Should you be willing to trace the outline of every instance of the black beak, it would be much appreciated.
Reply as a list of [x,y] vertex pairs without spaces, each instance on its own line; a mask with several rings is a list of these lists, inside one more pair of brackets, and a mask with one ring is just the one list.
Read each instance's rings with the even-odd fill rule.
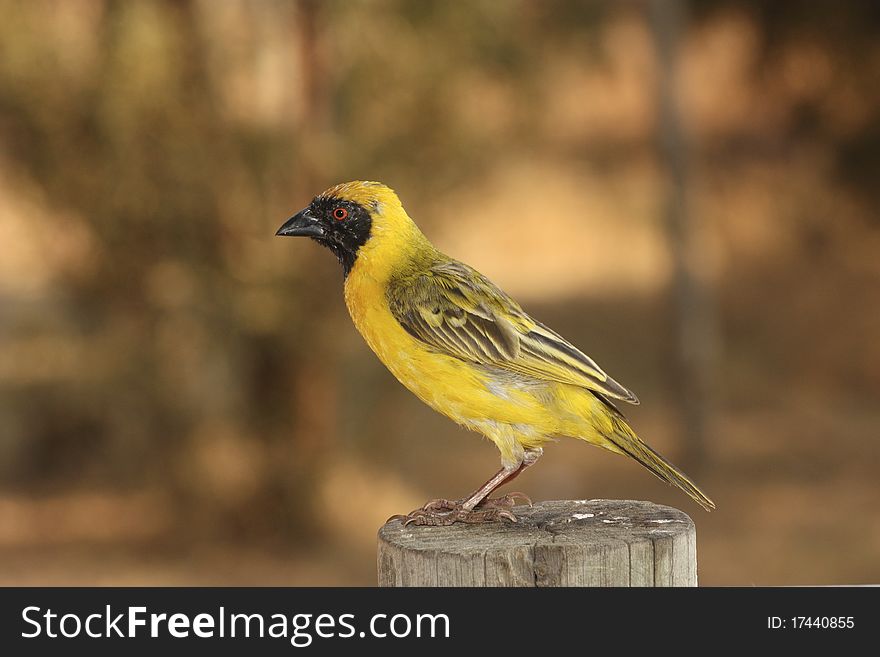
[[324,236],[324,231],[317,219],[310,212],[310,208],[305,208],[290,218],[280,227],[276,233],[277,236],[296,236],[319,237]]

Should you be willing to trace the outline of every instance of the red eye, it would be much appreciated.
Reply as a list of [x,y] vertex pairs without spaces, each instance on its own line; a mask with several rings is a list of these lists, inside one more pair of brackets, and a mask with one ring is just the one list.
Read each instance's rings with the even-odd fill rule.
[[348,216],[348,210],[342,207],[338,207],[333,210],[333,216],[336,220],[341,221],[345,220]]

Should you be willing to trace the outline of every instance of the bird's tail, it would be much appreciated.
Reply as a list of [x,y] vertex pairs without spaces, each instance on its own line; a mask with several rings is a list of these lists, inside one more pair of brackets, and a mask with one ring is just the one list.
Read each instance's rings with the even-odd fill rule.
[[664,457],[641,440],[622,418],[615,415],[611,416],[613,431],[605,437],[620,451],[636,460],[660,479],[682,490],[706,510],[710,511],[715,508],[714,502],[700,490],[698,486],[686,475]]

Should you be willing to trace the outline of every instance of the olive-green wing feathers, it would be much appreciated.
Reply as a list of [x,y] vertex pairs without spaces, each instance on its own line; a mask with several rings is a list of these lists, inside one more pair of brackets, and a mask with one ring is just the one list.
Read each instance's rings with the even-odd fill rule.
[[465,264],[455,261],[435,263],[427,272],[391,282],[387,293],[391,312],[407,332],[432,348],[470,362],[495,367],[544,380],[565,383],[590,389],[603,395],[637,404],[636,396],[611,378],[592,360],[552,330],[528,316],[518,304],[486,278]]

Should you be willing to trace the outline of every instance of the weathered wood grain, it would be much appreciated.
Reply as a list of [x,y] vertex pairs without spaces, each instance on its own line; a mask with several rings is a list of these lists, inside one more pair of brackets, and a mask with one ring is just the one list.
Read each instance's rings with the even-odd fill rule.
[[695,524],[685,513],[673,508],[642,501],[583,500],[579,501],[551,501],[513,509],[520,522],[472,525],[458,524],[447,527],[402,526],[400,521],[393,521],[380,528],[378,539],[378,573],[380,586],[697,586]]

